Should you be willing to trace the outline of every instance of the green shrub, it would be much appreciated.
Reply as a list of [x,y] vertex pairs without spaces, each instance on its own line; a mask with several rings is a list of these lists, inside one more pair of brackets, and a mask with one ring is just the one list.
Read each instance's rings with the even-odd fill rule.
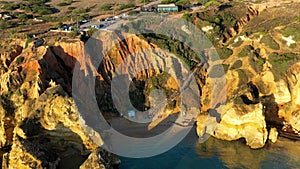
[[91,37],[94,33],[98,31],[96,28],[92,28],[87,31],[87,36]]
[[214,61],[226,59],[230,56],[232,55],[233,51],[231,49],[224,47],[220,48],[216,48],[215,50],[211,50],[210,54],[209,55],[211,61]]
[[179,5],[186,5],[190,3],[189,0],[179,0],[174,4]]
[[70,5],[70,4],[66,2],[62,2],[56,5],[59,6],[66,6]]
[[91,16],[90,15],[86,13],[87,14],[81,14],[79,18],[81,20],[87,20],[91,18]]
[[136,6],[133,4],[123,4],[125,5],[121,5],[119,8],[119,10],[123,10],[128,8],[132,8]]
[[62,27],[63,23],[61,22],[59,22],[52,27],[57,29]]
[[78,30],[72,30],[69,34],[70,37],[73,38],[74,38],[79,35]]
[[21,90],[19,88],[16,92],[17,95],[20,96],[22,95]]
[[54,12],[52,10],[43,8],[41,9],[40,9],[36,12],[40,15],[46,15],[51,14]]
[[224,47],[222,48],[218,48],[217,51],[219,55],[220,59],[226,59],[227,58],[233,54],[233,51],[231,49]]
[[211,0],[207,2],[204,4],[204,6],[205,8],[212,7],[220,5],[220,4],[221,3],[216,0]]
[[226,27],[231,27],[235,26],[237,20],[234,16],[234,15],[229,12],[220,12],[219,15],[222,21],[222,25]]
[[238,61],[234,62],[230,69],[232,70],[233,69],[237,69],[241,67],[242,67],[243,63],[241,60],[236,60]]
[[4,1],[0,1],[0,4],[8,4],[10,2]]
[[[192,70],[197,63],[194,61],[192,60],[198,60],[199,58],[196,53],[187,46],[181,42],[173,39],[171,37],[163,36],[165,35],[153,34],[143,34],[141,38],[147,39],[146,40],[150,43],[151,43],[155,44],[161,48],[165,49],[174,54],[182,60],[186,65],[190,67]],[[132,29],[137,28],[139,27],[132,27],[134,28],[127,27],[128,30]]]
[[68,7],[68,10],[72,10],[76,9],[76,7]]
[[38,18],[46,22],[56,22],[61,21],[62,18],[61,17],[51,16],[42,16]]
[[248,77],[246,73],[245,74],[245,70],[239,69],[237,69],[238,74],[239,78],[239,85],[243,85],[247,83],[248,81]]
[[2,70],[6,72],[7,70],[8,69],[2,66],[0,66],[0,70]]
[[10,29],[10,33],[12,36],[16,34],[17,32],[17,30],[15,29]]
[[139,11],[132,11],[128,12],[128,15],[135,15],[139,14]]
[[189,22],[193,23],[193,21],[192,14],[188,13],[184,13],[186,14],[183,14],[182,18],[188,21]]
[[32,38],[28,38],[25,43],[25,48],[27,48],[29,44],[30,43],[34,40]]
[[238,41],[233,44],[232,47],[238,47],[242,45],[243,43],[243,39],[242,41],[239,37],[238,40]]
[[74,14],[81,14],[89,12],[91,10],[88,8],[81,8],[83,9],[78,9],[73,11]]
[[18,64],[18,65],[22,63],[24,59],[24,57],[20,56],[16,59],[16,64]]
[[100,7],[101,10],[106,11],[112,10],[112,5],[104,5]]
[[238,57],[253,56],[253,49],[254,49],[251,45],[248,45],[244,46],[244,47],[238,55]]
[[162,0],[161,2],[162,4],[175,3],[177,1],[175,0]]
[[265,36],[264,35],[260,42],[263,43],[270,48],[274,50],[279,50],[280,48],[279,44],[270,36],[268,35]]
[[264,58],[259,58],[257,62],[261,67],[266,61],[266,59]]
[[9,25],[6,21],[0,20],[0,28],[1,30],[5,29],[9,27]]
[[7,10],[15,10],[20,8],[20,5],[18,4],[6,4],[2,6],[2,9]]
[[17,17],[19,20],[24,21],[28,19],[27,15],[25,14],[19,14]]
[[285,74],[291,63],[295,61],[299,61],[300,60],[300,56],[299,54],[291,53],[285,53],[281,54],[275,53],[271,53],[269,56],[269,62],[272,64],[275,77],[275,80],[279,80]]

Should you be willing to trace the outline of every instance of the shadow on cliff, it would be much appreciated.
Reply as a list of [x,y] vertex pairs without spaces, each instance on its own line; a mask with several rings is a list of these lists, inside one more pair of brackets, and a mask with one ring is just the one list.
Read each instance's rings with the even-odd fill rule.
[[263,113],[265,117],[266,123],[269,130],[271,127],[275,127],[280,131],[284,125],[283,123],[284,119],[283,118],[279,118],[278,112],[279,110],[279,105],[276,103],[274,94],[270,95],[261,97],[261,102],[263,106]]
[[244,103],[244,104],[248,105],[253,104],[258,104],[260,102],[259,91],[259,90],[256,85],[255,85],[250,81],[251,82],[247,83],[248,88],[250,93],[252,97],[251,99],[249,98],[247,97],[249,96],[243,95],[240,96]]
[[[41,69],[40,79],[42,84],[40,93],[43,93],[49,86],[50,88],[50,81],[52,81],[62,86],[65,91],[70,95],[71,95],[72,89],[72,80],[73,70],[75,63],[77,60],[73,57],[65,53],[62,47],[58,46],[54,46],[56,47],[50,47],[48,48],[46,53],[41,60],[38,61]],[[63,58],[72,58],[73,60],[69,63],[65,62],[68,60],[63,60],[62,54],[67,55]]]
[[245,95],[242,95],[240,96],[244,104],[249,105],[253,104],[257,104],[261,103],[263,108],[262,110],[264,115],[268,131],[272,128],[275,127],[278,131],[282,131],[282,127],[284,126],[284,119],[279,117],[278,113],[279,109],[279,107],[278,103],[276,103],[274,94],[269,95],[265,96],[259,96],[259,90],[257,86],[251,82],[249,82],[248,84],[247,82],[248,89],[251,95],[251,98]]
[[[42,162],[43,168],[56,168],[60,169],[71,168],[79,168],[84,162],[88,158],[88,154],[84,155],[81,153],[84,148],[83,143],[80,137],[69,129],[61,125],[62,129],[58,129],[58,127],[52,131],[44,129],[40,123],[38,118],[34,118],[32,119],[26,118],[21,123],[20,127],[24,132],[27,138],[27,140],[19,136],[16,137],[20,143],[21,148],[26,150],[26,152],[30,154]],[[58,130],[63,130],[63,133],[59,133]],[[61,134],[61,137],[54,136]]]

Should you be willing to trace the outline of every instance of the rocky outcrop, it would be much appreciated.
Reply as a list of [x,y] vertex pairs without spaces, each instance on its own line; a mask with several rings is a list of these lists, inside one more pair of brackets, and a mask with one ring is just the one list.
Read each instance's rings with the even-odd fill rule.
[[97,169],[105,169],[106,167],[102,164],[101,164],[97,161],[101,160],[98,158],[98,153],[94,152],[90,154],[88,158],[80,167],[80,169],[92,169],[90,168]]
[[87,160],[80,166],[80,169],[89,169],[93,168],[98,169],[103,169],[107,168],[110,169],[116,167],[120,164],[120,160],[114,157],[108,152],[102,149],[98,149],[94,151],[89,155],[89,156]]
[[268,137],[271,142],[274,143],[277,141],[278,133],[277,129],[275,128],[271,128],[269,133],[269,137]]
[[201,116],[198,117],[197,126],[198,133],[203,133],[205,132],[217,138],[230,141],[239,139],[244,138],[249,146],[252,148],[259,148],[263,147],[266,141],[268,136],[268,132],[266,128],[266,125],[261,104],[251,105],[242,104],[238,104],[234,101],[230,101],[225,104],[218,107],[214,113],[219,115],[219,117],[212,117],[213,110],[209,110],[210,118],[215,118],[215,123],[211,123],[208,125],[200,125],[206,123],[207,119],[202,120]]
[[279,116],[284,118],[287,123],[292,127],[292,131],[289,131],[296,135],[300,136],[300,106],[299,108],[300,103],[300,99],[299,94],[300,96],[300,89],[299,91],[300,84],[299,80],[300,76],[300,65],[299,63],[295,63],[288,69],[287,74],[287,79],[288,89],[290,92],[290,97],[291,97],[290,101],[283,105],[282,106],[279,110]]
[[[276,142],[277,135],[299,140],[300,137],[299,132],[299,118],[298,87],[299,63],[297,63],[289,68],[286,76],[288,80],[283,80],[275,81],[273,73],[270,71],[265,71],[251,78],[251,82],[247,84],[247,87],[240,86],[240,88],[235,88],[235,90],[227,90],[227,96],[230,96],[226,102],[220,102],[217,104],[209,105],[214,109],[202,109],[209,113],[203,113],[198,117],[197,124],[197,132],[200,137],[206,133],[220,139],[229,140],[237,140],[241,138],[245,138],[247,144],[252,148],[260,148],[264,146],[268,137],[272,142]],[[236,81],[231,81],[235,78],[227,78],[227,83],[233,83],[228,87],[232,87],[236,86]],[[205,94],[201,97],[204,99],[209,95]],[[228,72],[226,77],[230,77]],[[217,113],[218,116],[212,115]]]
[[38,99],[30,100],[26,100],[23,105],[17,108],[14,117],[17,125],[14,129],[14,133],[12,145],[12,149],[9,153],[9,162],[8,160],[9,167],[38,168],[57,168],[58,165],[63,165],[65,156],[74,156],[79,155],[84,156],[89,153],[89,150],[95,149],[104,143],[99,135],[89,135],[90,132],[87,132],[90,128],[81,124],[80,119],[81,118],[78,114],[73,101],[63,90],[60,86],[55,86],[47,89]]
[[5,128],[5,116],[6,112],[2,106],[2,104],[0,104],[0,148],[4,147],[6,143],[6,139]]

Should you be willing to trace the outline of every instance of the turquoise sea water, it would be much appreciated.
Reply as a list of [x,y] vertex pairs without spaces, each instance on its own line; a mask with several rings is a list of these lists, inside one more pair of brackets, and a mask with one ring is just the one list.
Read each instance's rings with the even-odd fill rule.
[[246,146],[242,140],[229,142],[215,139],[211,137],[203,144],[198,143],[198,138],[195,132],[194,128],[182,142],[172,149],[160,155],[148,158],[138,159],[119,157],[122,161],[119,169],[201,169],[224,168],[242,169],[246,168],[253,169],[259,168],[270,169],[290,169],[288,168],[300,169],[300,142],[296,142],[281,138],[280,137],[276,144],[267,144],[264,148],[257,150],[253,150]]

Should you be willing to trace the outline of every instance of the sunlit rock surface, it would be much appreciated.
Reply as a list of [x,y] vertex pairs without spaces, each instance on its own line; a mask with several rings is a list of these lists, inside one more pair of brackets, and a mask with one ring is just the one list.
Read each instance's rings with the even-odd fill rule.
[[269,134],[269,138],[268,136],[269,140],[271,140],[272,143],[275,143],[277,141],[278,133],[277,129],[275,128],[271,128]]

